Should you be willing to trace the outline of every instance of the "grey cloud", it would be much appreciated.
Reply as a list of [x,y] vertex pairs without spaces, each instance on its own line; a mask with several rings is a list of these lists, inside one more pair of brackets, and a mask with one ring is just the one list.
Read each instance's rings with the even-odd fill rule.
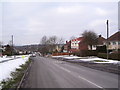
[[[63,38],[68,39],[72,36],[79,36],[84,30],[89,29],[93,30],[99,34],[101,34],[105,37],[106,24],[105,23],[108,18],[111,22],[111,34],[117,31],[117,18],[118,20],[116,13],[117,15],[117,3],[72,3],[56,3],[52,2],[54,3],[4,3],[4,9],[3,15],[4,13],[3,24],[3,32],[4,42],[7,43],[8,41],[8,37],[6,36],[10,36],[13,34],[15,37],[15,44],[20,45],[24,44],[39,43],[40,39],[43,35],[51,36],[52,35],[56,35],[60,37],[65,37]],[[100,8],[98,14],[96,11],[97,8]],[[114,5],[114,9],[113,7]]]

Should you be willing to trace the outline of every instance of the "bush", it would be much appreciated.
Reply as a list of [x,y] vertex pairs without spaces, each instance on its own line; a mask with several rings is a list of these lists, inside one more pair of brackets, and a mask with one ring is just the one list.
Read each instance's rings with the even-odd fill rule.
[[[111,53],[113,54],[109,54],[108,57],[109,59],[118,60],[120,61],[120,54],[116,53]],[[102,58],[107,59],[107,54],[105,53],[98,53],[98,57]]]
[[96,50],[98,51],[96,52],[102,53],[106,53],[107,52],[106,45],[102,46],[97,46]]
[[56,56],[63,55],[70,55],[70,53],[52,53],[52,56]]
[[95,50],[82,50],[81,52],[80,50],[80,55],[78,56],[97,56],[97,51]]
[[107,58],[107,54],[105,53],[98,53],[98,55],[96,55],[100,58],[102,58],[106,59]]

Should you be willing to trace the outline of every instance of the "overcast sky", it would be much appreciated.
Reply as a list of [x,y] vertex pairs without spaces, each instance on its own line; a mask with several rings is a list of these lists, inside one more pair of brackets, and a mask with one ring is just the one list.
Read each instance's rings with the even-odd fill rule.
[[2,12],[0,15],[0,19],[2,19],[0,23],[0,27],[2,35],[2,40],[4,44],[7,44],[11,39],[11,35],[14,35],[14,44],[17,45],[36,44],[40,42],[41,37],[45,35],[48,36],[56,35],[56,36],[64,38],[65,40],[69,40],[71,36],[80,37],[84,30],[92,30],[98,34],[99,35],[100,34],[104,37],[106,38],[106,22],[107,18],[109,21],[110,31],[110,35],[111,35],[118,31],[118,2],[3,2],[1,3],[0,4],[0,11]]

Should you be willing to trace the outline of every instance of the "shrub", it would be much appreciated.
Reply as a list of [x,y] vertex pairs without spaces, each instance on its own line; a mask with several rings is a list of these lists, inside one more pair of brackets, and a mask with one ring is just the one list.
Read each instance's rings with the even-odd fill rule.
[[96,52],[102,53],[106,53],[107,52],[106,45],[102,46],[97,46],[96,50],[98,51]]
[[[108,57],[109,59],[118,60],[120,61],[120,54],[118,53],[111,53],[113,54],[109,54]],[[106,59],[107,58],[107,54],[105,53],[98,53],[98,57]]]
[[84,50],[80,51],[80,56],[97,56],[97,51],[95,50]]
[[52,53],[52,56],[56,56],[63,55],[71,55],[68,53]]

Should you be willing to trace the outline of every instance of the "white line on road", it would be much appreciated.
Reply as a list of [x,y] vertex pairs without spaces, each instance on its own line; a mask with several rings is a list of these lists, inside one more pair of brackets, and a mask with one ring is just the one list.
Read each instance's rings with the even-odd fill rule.
[[98,87],[99,88],[104,88],[100,86],[84,78],[80,76],[77,77],[81,79],[82,79]]
[[70,74],[71,71],[58,65],[57,64],[53,64],[65,71],[69,72]]
[[[104,88],[88,80],[84,78],[79,75],[78,78],[82,79],[96,86],[97,87],[102,89],[105,90]],[[63,70],[68,72],[71,73],[71,71],[58,65],[57,64],[53,64],[55,65]]]
[[60,68],[70,73],[71,71],[65,68],[61,67]]

